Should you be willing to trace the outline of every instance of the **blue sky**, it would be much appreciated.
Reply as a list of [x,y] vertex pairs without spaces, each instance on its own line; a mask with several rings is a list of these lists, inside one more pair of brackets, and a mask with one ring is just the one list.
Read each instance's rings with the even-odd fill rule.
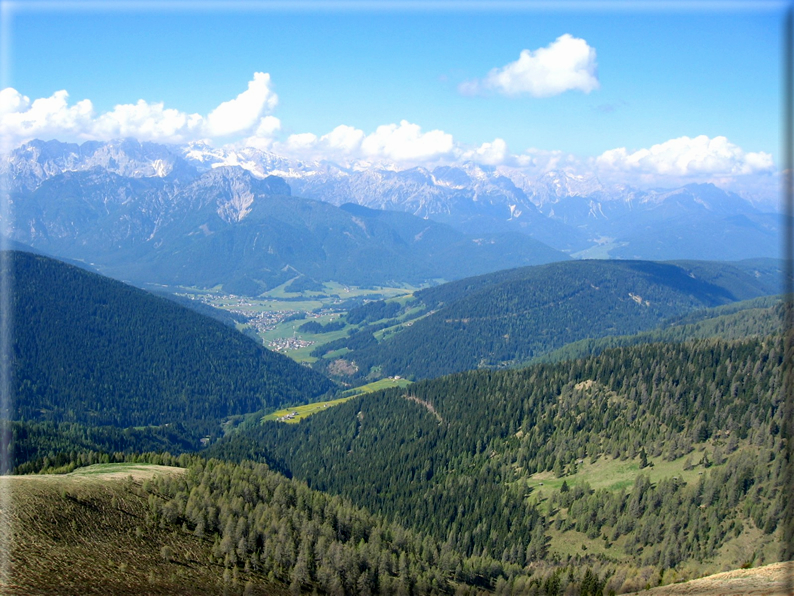
[[[729,151],[766,155],[780,163],[782,5],[724,11],[718,3],[708,10],[646,10],[628,3],[626,10],[570,10],[555,12],[524,3],[521,10],[377,10],[318,9],[290,12],[264,3],[252,11],[190,9],[166,12],[137,9],[121,11],[88,10],[8,10],[5,87],[10,87],[30,102],[67,90],[69,105],[89,99],[95,117],[141,100],[183,113],[205,115],[244,91],[256,72],[269,74],[268,89],[278,100],[261,113],[276,123],[267,130],[269,147],[286,150],[290,135],[310,133],[318,140],[342,124],[370,136],[381,126],[410,123],[422,132],[443,131],[457,146],[475,148],[501,138],[510,154],[520,155],[531,149],[594,159],[610,150],[625,148],[627,156],[677,138],[726,138]],[[518,61],[521,51],[537,52],[567,33],[594,53],[589,69],[596,88],[575,87],[547,96],[503,93],[488,80],[489,73]],[[45,136],[88,138],[92,133],[54,127],[40,129]],[[237,141],[252,132],[248,130],[213,140],[216,144]],[[470,82],[478,92],[461,93],[461,83]],[[440,153],[450,146],[441,141]]]

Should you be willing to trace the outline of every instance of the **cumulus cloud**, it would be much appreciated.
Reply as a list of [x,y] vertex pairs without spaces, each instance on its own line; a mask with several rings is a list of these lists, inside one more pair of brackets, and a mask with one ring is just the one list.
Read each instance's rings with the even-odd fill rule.
[[484,79],[478,79],[464,82],[459,85],[459,92],[465,95],[473,95],[487,91],[492,91],[509,96],[529,95],[535,97],[547,97],[557,95],[570,90],[576,90],[588,93],[600,87],[597,72],[596,51],[583,40],[564,33],[548,46],[533,51],[526,49],[521,52],[518,60],[500,68],[493,68]]
[[581,161],[574,156],[558,150],[542,150],[534,148],[530,148],[520,155],[513,156],[513,160],[516,166],[524,170],[538,174],[560,169],[576,170],[582,166]]
[[176,143],[202,139],[215,139],[237,135],[252,134],[264,144],[280,129],[280,121],[268,113],[277,105],[278,97],[271,89],[270,76],[265,73],[255,73],[247,88],[233,100],[222,103],[205,117],[198,114],[189,114],[173,108],[166,108],[162,102],[150,103],[142,99],[134,104],[119,104],[111,111],[97,115],[91,101],[86,99],[70,105],[67,91],[61,90],[46,98],[31,100],[12,88],[0,89],[0,131],[7,145],[14,146],[34,138],[70,140],[106,140],[128,136],[143,140]]
[[38,137],[52,137],[60,134],[79,135],[87,128],[91,126],[94,112],[92,103],[88,100],[81,101],[72,106],[68,106],[68,93],[60,90],[47,98],[40,98],[33,101],[12,88],[7,88],[0,91],[0,132],[8,144],[13,145],[22,140],[27,140]]
[[[237,143],[301,159],[326,160],[343,165],[362,163],[392,165],[398,168],[445,163],[473,162],[517,172],[529,179],[553,170],[561,170],[578,175],[595,175],[605,182],[623,185],[672,187],[686,182],[713,182],[725,188],[753,189],[764,183],[770,188],[776,185],[776,170],[770,154],[765,152],[747,152],[723,136],[678,137],[637,151],[621,147],[609,150],[594,158],[579,158],[562,151],[529,149],[519,154],[511,154],[504,139],[499,138],[477,145],[463,145],[443,130],[423,130],[420,125],[403,120],[398,123],[384,124],[369,132],[347,125],[340,125],[321,137],[309,131],[284,137],[280,120],[271,114],[278,101],[267,73],[255,73],[247,88],[234,98],[221,104],[204,116],[141,100],[133,104],[121,104],[99,115],[88,98],[71,104],[67,91],[58,91],[48,97],[32,100],[11,87],[0,91],[0,130],[6,150],[33,138],[78,141],[129,137],[157,142],[180,143],[201,140]],[[568,61],[595,77],[595,55],[583,40],[563,36],[547,48],[523,54],[518,62],[491,73],[503,91],[532,88],[534,94],[541,94],[540,82],[544,81],[546,91],[576,88],[586,90],[587,85],[561,82],[564,77],[552,85],[551,67],[531,85],[526,82],[519,84],[521,68],[517,66],[527,54],[529,62],[535,61],[535,73],[543,71],[538,64],[556,64],[546,55],[571,42],[580,49],[579,55],[591,57]],[[561,71],[576,72],[578,67],[570,67]],[[594,77],[588,84],[598,86]]]
[[204,122],[200,114],[187,114],[175,109],[166,109],[163,103],[148,103],[141,99],[135,104],[116,105],[114,110],[101,115],[92,122],[90,128],[84,135],[100,139],[109,139],[123,137],[134,137],[139,140],[180,142],[190,140],[202,135]]
[[379,126],[374,132],[363,139],[361,146],[364,156],[379,159],[387,159],[400,162],[407,161],[431,161],[450,154],[454,147],[453,136],[440,130],[434,130],[423,133],[419,125],[402,120],[399,125],[393,124]]
[[299,153],[309,151],[316,147],[318,140],[317,136],[312,133],[302,133],[290,135],[285,143],[281,146],[289,152],[292,153]]
[[248,84],[248,89],[240,94],[234,99],[222,103],[207,116],[206,123],[206,132],[209,137],[219,137],[248,132],[256,126],[265,113],[272,111],[275,107],[278,100],[277,96],[271,89],[270,74],[257,72]]
[[273,116],[266,116],[261,118],[257,127],[252,136],[245,139],[243,145],[262,150],[267,150],[271,149],[275,139],[276,134],[281,130],[281,123],[279,119]]
[[361,130],[347,125],[340,125],[329,133],[321,137],[320,141],[328,149],[333,152],[340,152],[346,155],[352,155],[358,152],[365,137],[365,133]]
[[459,158],[465,161],[471,161],[487,165],[500,165],[504,163],[509,156],[508,148],[506,143],[502,138],[497,138],[492,142],[486,142],[474,149],[466,150],[461,150]]
[[685,136],[667,141],[648,148],[630,152],[623,148],[618,148],[604,152],[595,161],[597,168],[606,173],[634,174],[649,181],[658,177],[679,178],[702,178],[747,175],[773,171],[774,166],[771,155],[764,152],[746,152],[723,136],[710,138],[704,134],[693,138]]
[[435,161],[447,157],[453,157],[457,148],[452,135],[440,130],[433,130],[423,133],[420,126],[404,120],[397,124],[381,125],[368,135],[362,130],[346,125],[340,125],[327,134],[319,137],[312,133],[293,134],[283,142],[274,144],[273,149],[306,159],[328,159],[347,163],[356,160],[413,164]]

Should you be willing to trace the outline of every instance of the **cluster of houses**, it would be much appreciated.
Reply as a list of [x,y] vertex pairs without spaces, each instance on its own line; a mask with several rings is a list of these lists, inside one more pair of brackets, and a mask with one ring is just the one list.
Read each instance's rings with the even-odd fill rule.
[[[342,315],[337,310],[324,308],[320,310],[302,313],[298,311],[290,310],[266,311],[257,310],[260,306],[248,298],[230,294],[197,294],[185,293],[180,295],[216,307],[221,303],[224,309],[231,313],[245,318],[247,323],[255,329],[260,334],[273,330],[280,324],[291,317],[299,318],[294,315],[305,314],[306,319],[317,319],[331,314],[330,321]],[[268,343],[268,347],[277,351],[295,350],[312,345],[316,342],[307,341],[296,337],[287,337],[273,340]]]
[[279,324],[287,318],[298,313],[295,311],[274,311],[256,312],[232,310],[231,313],[239,314],[248,318],[247,323],[253,326],[260,333],[274,329]]
[[273,350],[278,351],[282,351],[295,350],[313,345],[316,342],[309,341],[294,337],[287,337],[283,338],[279,338],[268,342],[268,347]]

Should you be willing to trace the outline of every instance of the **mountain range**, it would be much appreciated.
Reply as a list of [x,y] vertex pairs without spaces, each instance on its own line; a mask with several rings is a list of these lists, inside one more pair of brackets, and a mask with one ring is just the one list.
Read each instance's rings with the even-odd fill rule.
[[[566,258],[731,259],[778,256],[780,243],[779,214],[763,212],[738,195],[709,184],[691,184],[679,188],[650,190],[604,184],[596,178],[555,171],[532,177],[515,168],[485,166],[472,163],[403,169],[361,163],[344,166],[332,163],[299,161],[254,148],[213,148],[205,144],[163,145],[127,139],[105,143],[87,142],[81,145],[51,141],[32,141],[14,150],[0,166],[7,178],[14,219],[13,240],[59,256],[92,262],[107,274],[135,281],[204,285],[222,283],[252,292],[276,285],[299,273],[321,280],[335,279],[349,283],[382,283],[389,280],[424,281],[436,278],[454,279],[504,268],[562,260]],[[364,266],[355,258],[354,272],[338,255],[352,250],[369,257]],[[210,272],[197,272],[198,262]]]
[[284,179],[276,176],[257,178],[247,170],[232,166],[200,170],[162,146],[126,141],[117,145],[32,143],[16,152],[6,166],[10,169],[11,203],[14,215],[13,240],[58,257],[84,261],[111,276],[135,282],[211,287],[221,284],[227,291],[254,295],[302,274],[318,281],[332,280],[355,285],[382,284],[394,281],[419,283],[439,278],[451,279],[504,268],[566,259],[566,255],[518,232],[486,233],[472,237],[449,226],[404,213],[374,210],[354,204],[338,207],[325,202],[294,197]]
[[[114,592],[195,593],[202,586],[239,593],[414,594],[582,594],[627,593],[728,568],[746,567],[776,560],[786,533],[783,444],[779,380],[786,360],[772,312],[749,319],[725,321],[734,337],[651,343],[635,341],[572,361],[536,364],[517,370],[473,370],[348,399],[332,399],[299,424],[262,420],[264,410],[316,399],[335,389],[326,378],[256,344],[227,326],[132,287],[38,255],[14,252],[1,259],[17,276],[10,299],[16,323],[10,363],[16,410],[12,426],[17,473],[48,472],[37,478],[14,477],[15,538],[10,561],[23,591],[82,594],[97,584]],[[781,263],[769,258],[732,263],[580,260],[509,270],[430,287],[387,302],[369,302],[347,314],[347,322],[372,337],[384,317],[402,316],[406,328],[380,341],[434,368],[429,376],[463,368],[500,366],[578,337],[637,331],[672,316],[679,322],[701,322],[705,307],[732,303],[779,290]],[[334,229],[338,211],[377,229],[381,218],[414,222],[418,218],[349,204],[343,208],[277,193],[286,185],[279,177],[259,179],[242,170],[223,166],[186,181],[166,180],[193,201],[172,220],[162,222],[154,237],[190,253],[194,248],[176,233],[206,222],[210,240],[236,224],[264,226],[288,217]],[[59,174],[17,197],[30,197],[55,179],[87,180],[111,175],[96,169]],[[236,190],[242,201],[217,203],[218,187]],[[89,222],[100,210],[97,201],[74,213]],[[165,177],[121,177],[132,183],[155,185]],[[133,466],[145,463],[189,468],[147,468],[145,480]],[[213,264],[209,249],[196,269]],[[79,184],[69,199],[80,206]],[[79,226],[64,214],[58,222]],[[97,547],[108,563],[97,564]]]

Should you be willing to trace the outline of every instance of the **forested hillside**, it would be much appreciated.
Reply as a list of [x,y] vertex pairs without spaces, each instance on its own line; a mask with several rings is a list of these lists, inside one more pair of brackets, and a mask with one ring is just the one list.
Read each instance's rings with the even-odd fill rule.
[[[777,325],[780,307],[775,296],[738,303],[737,299],[768,291],[774,271],[755,274],[731,265],[624,262],[582,262],[498,273],[495,284],[478,278],[351,310],[344,322],[359,329],[348,341],[371,335],[358,350],[386,345],[424,325],[446,325],[457,316],[458,337],[474,344],[470,331],[490,340],[504,327],[519,337],[521,346],[552,346],[554,328],[565,338],[666,323],[663,330],[568,345],[549,359],[591,353],[588,357],[507,370],[473,370],[356,398],[318,412],[299,424],[259,423],[255,415],[201,452],[204,459],[181,458],[193,467],[185,476],[164,477],[135,495],[148,509],[139,535],[197,537],[209,572],[234,589],[268,584],[294,592],[427,594],[486,589],[502,594],[623,593],[716,571],[775,560],[781,539],[782,483],[780,382],[783,356]],[[225,324],[123,284],[41,256],[17,252],[7,254],[15,274],[13,379],[19,413],[12,426],[17,472],[68,471],[81,464],[135,458],[131,451],[196,451],[202,437],[220,437],[223,420],[275,406],[314,400],[334,387],[324,376],[265,349]],[[427,352],[416,355],[442,367],[450,363]],[[401,320],[402,332],[388,327]]]
[[334,385],[321,375],[267,349],[224,324],[127,285],[48,258],[14,251],[8,255],[15,282],[11,299],[13,310],[12,386],[15,397],[16,419],[28,423],[43,421],[76,423],[87,426],[139,427],[168,425],[201,426],[205,432],[225,417],[287,404],[305,403],[329,391]]
[[538,357],[532,362],[555,362],[580,358],[599,353],[608,348],[646,343],[671,342],[680,342],[695,339],[717,338],[731,340],[735,340],[753,337],[764,337],[780,333],[783,323],[783,304],[780,296],[766,296],[758,298],[700,311],[668,320],[657,329],[624,336],[609,336],[601,338],[580,340]]
[[[0,569],[0,586],[14,593],[81,595],[91,586],[101,586],[104,593],[189,594],[286,594],[317,593],[333,595],[450,594],[484,594],[488,593],[551,594],[567,590],[596,595],[608,580],[580,557],[565,565],[524,568],[485,556],[464,556],[447,541],[439,541],[355,506],[348,500],[309,489],[304,482],[288,479],[263,465],[246,462],[239,464],[168,454],[114,455],[85,452],[74,454],[66,466],[47,469],[44,476],[0,477],[12,490],[15,539],[10,550],[12,585]],[[102,559],[96,558],[96,548],[102,548]]]
[[[616,575],[623,565],[673,570],[677,573],[706,568],[741,540],[747,560],[769,557],[781,511],[782,459],[778,457],[782,419],[779,388],[782,347],[777,338],[734,341],[705,340],[682,344],[652,344],[607,350],[598,356],[572,362],[536,365],[522,370],[468,372],[352,400],[295,425],[269,423],[217,443],[209,452],[224,458],[269,458],[314,488],[349,496],[353,502],[445,541],[466,555],[478,554],[521,565],[563,557],[565,541],[588,544],[595,561],[612,562]],[[576,474],[598,464],[612,470],[622,462],[633,464],[635,472],[629,480],[594,490]],[[645,474],[654,464],[662,470],[669,465],[681,471],[653,482]],[[552,479],[542,489],[535,476]]]
[[[469,369],[515,365],[579,340],[630,334],[657,327],[669,318],[699,310],[779,292],[780,264],[770,259],[743,263],[693,262],[663,263],[636,261],[571,261],[518,269],[463,280],[415,292],[416,301],[405,306],[426,315],[394,329],[393,333],[378,339],[372,334],[396,321],[378,324],[373,316],[364,317],[370,324],[361,328],[348,337],[324,345],[315,351],[316,356],[335,355],[335,350],[347,349],[341,357],[355,365],[358,376],[396,374],[416,379],[429,378]],[[333,357],[319,361],[318,368],[328,367]],[[348,321],[362,319],[354,309],[348,316]],[[383,318],[397,315],[380,308]],[[377,316],[375,305],[363,306]]]

